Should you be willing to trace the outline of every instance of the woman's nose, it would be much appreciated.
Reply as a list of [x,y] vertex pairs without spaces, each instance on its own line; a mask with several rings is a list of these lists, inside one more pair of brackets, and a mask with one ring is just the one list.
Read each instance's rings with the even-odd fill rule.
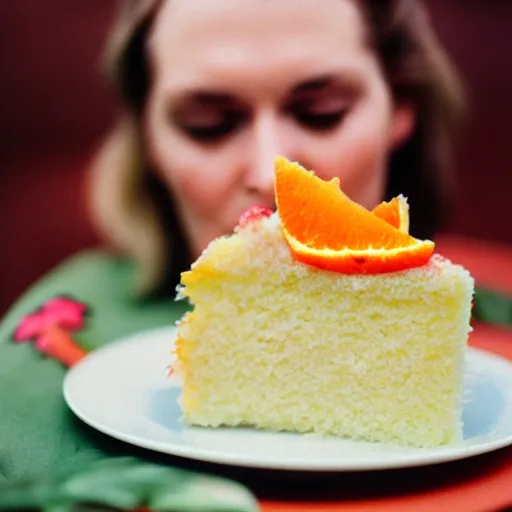
[[284,137],[277,118],[269,112],[262,114],[255,119],[251,135],[252,139],[251,143],[252,149],[251,154],[247,155],[249,161],[246,170],[246,182],[248,189],[267,205],[274,206],[274,161],[277,156],[289,156],[283,143]]

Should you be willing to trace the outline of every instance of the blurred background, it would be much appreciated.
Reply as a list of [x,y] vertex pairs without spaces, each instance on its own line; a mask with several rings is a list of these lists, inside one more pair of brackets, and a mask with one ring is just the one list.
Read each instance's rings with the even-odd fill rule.
[[[102,81],[99,58],[106,33],[115,9],[116,0],[1,0],[0,5],[0,284],[0,315],[35,280],[73,253],[98,243],[88,220],[83,197],[87,163],[115,115],[113,98]],[[457,155],[457,193],[454,216],[446,230],[449,235],[468,237],[475,243],[490,241],[495,245],[512,245],[512,66],[509,55],[512,47],[512,0],[426,0],[439,35],[465,78],[470,101],[470,119]]]

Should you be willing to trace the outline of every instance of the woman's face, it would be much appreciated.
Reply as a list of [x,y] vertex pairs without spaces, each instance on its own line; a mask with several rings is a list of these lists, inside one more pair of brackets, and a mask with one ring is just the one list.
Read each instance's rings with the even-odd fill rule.
[[165,2],[157,17],[148,45],[153,75],[145,115],[145,126],[149,158],[174,194],[194,257],[198,255],[213,238],[232,232],[241,213],[249,206],[257,205],[274,208],[274,157],[282,155],[313,170],[323,179],[338,177],[345,194],[370,209],[383,198],[389,152],[409,134],[412,122],[412,113],[395,107],[377,58],[368,45],[363,18],[354,0],[243,0],[172,0]]

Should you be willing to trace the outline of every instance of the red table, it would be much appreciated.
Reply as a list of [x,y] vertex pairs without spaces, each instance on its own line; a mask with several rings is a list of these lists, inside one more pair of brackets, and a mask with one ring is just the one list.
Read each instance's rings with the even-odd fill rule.
[[[313,512],[412,511],[416,512],[444,510],[458,511],[493,511],[512,506],[512,447],[484,455],[460,461],[419,468],[354,474],[349,473],[312,475],[309,482],[303,478],[300,485],[296,483],[280,493],[279,499],[262,499],[261,504],[262,512]],[[512,247],[480,241],[445,235],[436,239],[437,251],[455,262],[463,265],[472,273],[478,285],[483,286],[512,295]],[[471,345],[512,359],[512,329],[475,324],[469,341]]]

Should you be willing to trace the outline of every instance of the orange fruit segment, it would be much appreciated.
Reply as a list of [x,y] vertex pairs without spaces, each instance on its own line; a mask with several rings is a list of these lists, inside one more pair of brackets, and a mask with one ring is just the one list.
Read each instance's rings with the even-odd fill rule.
[[405,233],[409,233],[409,206],[407,200],[404,196],[400,195],[387,202],[383,202],[373,209],[372,213],[383,220],[384,220],[396,228]]
[[305,169],[298,164],[290,162],[284,158],[278,157],[275,162],[276,200],[284,237],[293,255],[296,260],[321,269],[350,274],[377,274],[403,270],[427,264],[434,251],[434,242],[417,240],[350,199],[341,191],[337,177],[328,182],[319,178],[312,172]]

